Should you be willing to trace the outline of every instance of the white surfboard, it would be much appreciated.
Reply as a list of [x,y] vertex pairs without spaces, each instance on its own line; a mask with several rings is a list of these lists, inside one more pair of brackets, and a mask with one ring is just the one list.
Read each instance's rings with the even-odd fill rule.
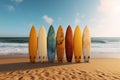
[[46,60],[47,56],[47,42],[46,31],[44,27],[45,26],[41,26],[39,31],[38,40],[38,54],[40,62],[44,62]]
[[85,62],[89,62],[91,51],[91,40],[89,28],[86,26],[83,32],[83,36],[82,40],[83,44],[83,57]]

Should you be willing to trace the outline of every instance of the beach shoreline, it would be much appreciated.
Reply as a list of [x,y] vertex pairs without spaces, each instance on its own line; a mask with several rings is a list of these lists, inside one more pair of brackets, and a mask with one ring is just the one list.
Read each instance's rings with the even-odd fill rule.
[[75,63],[74,61],[71,63],[67,63],[66,61],[63,63],[57,63],[57,61],[54,63],[44,62],[46,63],[40,63],[37,59],[37,62],[35,63],[31,63],[29,62],[29,58],[25,57],[21,57],[17,58],[13,57],[15,58],[4,58],[0,59],[0,79],[9,80],[11,79],[16,80],[18,79],[23,80],[48,80],[54,79],[52,80],[62,80],[60,79],[71,80],[75,79],[80,80],[78,79],[85,80],[90,80],[88,79],[95,80],[104,80],[102,79],[111,80],[120,79],[120,59],[110,58],[95,58],[90,60],[90,63],[84,63],[83,61],[80,63]]
[[[91,55],[91,59],[100,58],[100,59],[103,58],[120,58],[120,52],[98,52],[94,51],[94,53],[92,50]],[[8,53],[10,54],[0,55],[0,59],[11,58],[29,58],[29,53]],[[64,59],[66,56],[64,52],[64,54]],[[38,59],[38,55],[37,53],[37,57]],[[73,59],[74,61],[74,57],[73,55]],[[82,57],[83,59],[83,54]],[[56,54],[57,54],[57,53],[56,52]],[[57,56],[56,55],[56,57],[57,57]]]

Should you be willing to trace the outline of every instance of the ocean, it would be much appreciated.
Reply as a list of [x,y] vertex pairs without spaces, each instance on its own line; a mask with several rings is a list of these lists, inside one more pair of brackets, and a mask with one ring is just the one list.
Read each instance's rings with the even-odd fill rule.
[[91,38],[92,45],[91,46],[91,57],[94,58],[120,58],[120,37],[95,37]]
[[[105,57],[110,58],[120,58],[120,38],[116,37],[112,38],[114,37],[92,37],[91,40],[92,43],[91,48],[91,54],[92,58],[107,58]],[[28,37],[0,37],[0,55],[15,55],[20,54],[18,55],[23,54],[28,54]]]
[[23,54],[27,54],[28,52],[28,37],[0,37],[0,55],[15,55],[20,54],[18,55]]

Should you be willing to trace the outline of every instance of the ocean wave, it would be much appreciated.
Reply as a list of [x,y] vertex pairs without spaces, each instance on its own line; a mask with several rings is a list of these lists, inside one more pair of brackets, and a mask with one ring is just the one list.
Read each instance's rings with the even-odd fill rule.
[[28,43],[28,37],[3,37],[5,38],[1,37],[0,38],[0,42],[3,43]]
[[6,55],[10,54],[8,55],[12,54],[16,53],[17,54],[21,54],[19,53],[24,54],[28,53],[28,48],[21,48],[15,47],[17,48],[10,47],[6,47],[4,48],[0,48],[0,55]]
[[92,43],[108,43],[106,41],[102,40],[91,40]]
[[[24,54],[28,53],[28,38],[0,38],[0,55],[6,55],[10,54],[8,55],[15,54],[21,54],[19,53]],[[91,39],[92,45],[91,44],[92,51],[101,52],[99,51],[106,52],[110,51],[113,52],[120,52],[120,38],[93,38]]]
[[94,43],[120,43],[120,38],[91,38],[91,42]]
[[28,45],[28,43],[1,43],[0,41],[0,48],[7,47],[27,47]]
[[21,53],[24,54],[28,53],[28,44],[26,43],[1,43],[0,41],[0,55],[5,55],[12,54],[16,53],[17,54]]

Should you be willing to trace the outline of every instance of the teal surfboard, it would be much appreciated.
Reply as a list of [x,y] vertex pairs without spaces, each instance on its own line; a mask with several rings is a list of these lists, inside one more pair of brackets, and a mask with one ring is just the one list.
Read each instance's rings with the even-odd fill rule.
[[54,27],[51,25],[48,31],[47,40],[47,51],[48,61],[50,62],[54,62],[55,58],[55,54],[56,46],[55,33]]

